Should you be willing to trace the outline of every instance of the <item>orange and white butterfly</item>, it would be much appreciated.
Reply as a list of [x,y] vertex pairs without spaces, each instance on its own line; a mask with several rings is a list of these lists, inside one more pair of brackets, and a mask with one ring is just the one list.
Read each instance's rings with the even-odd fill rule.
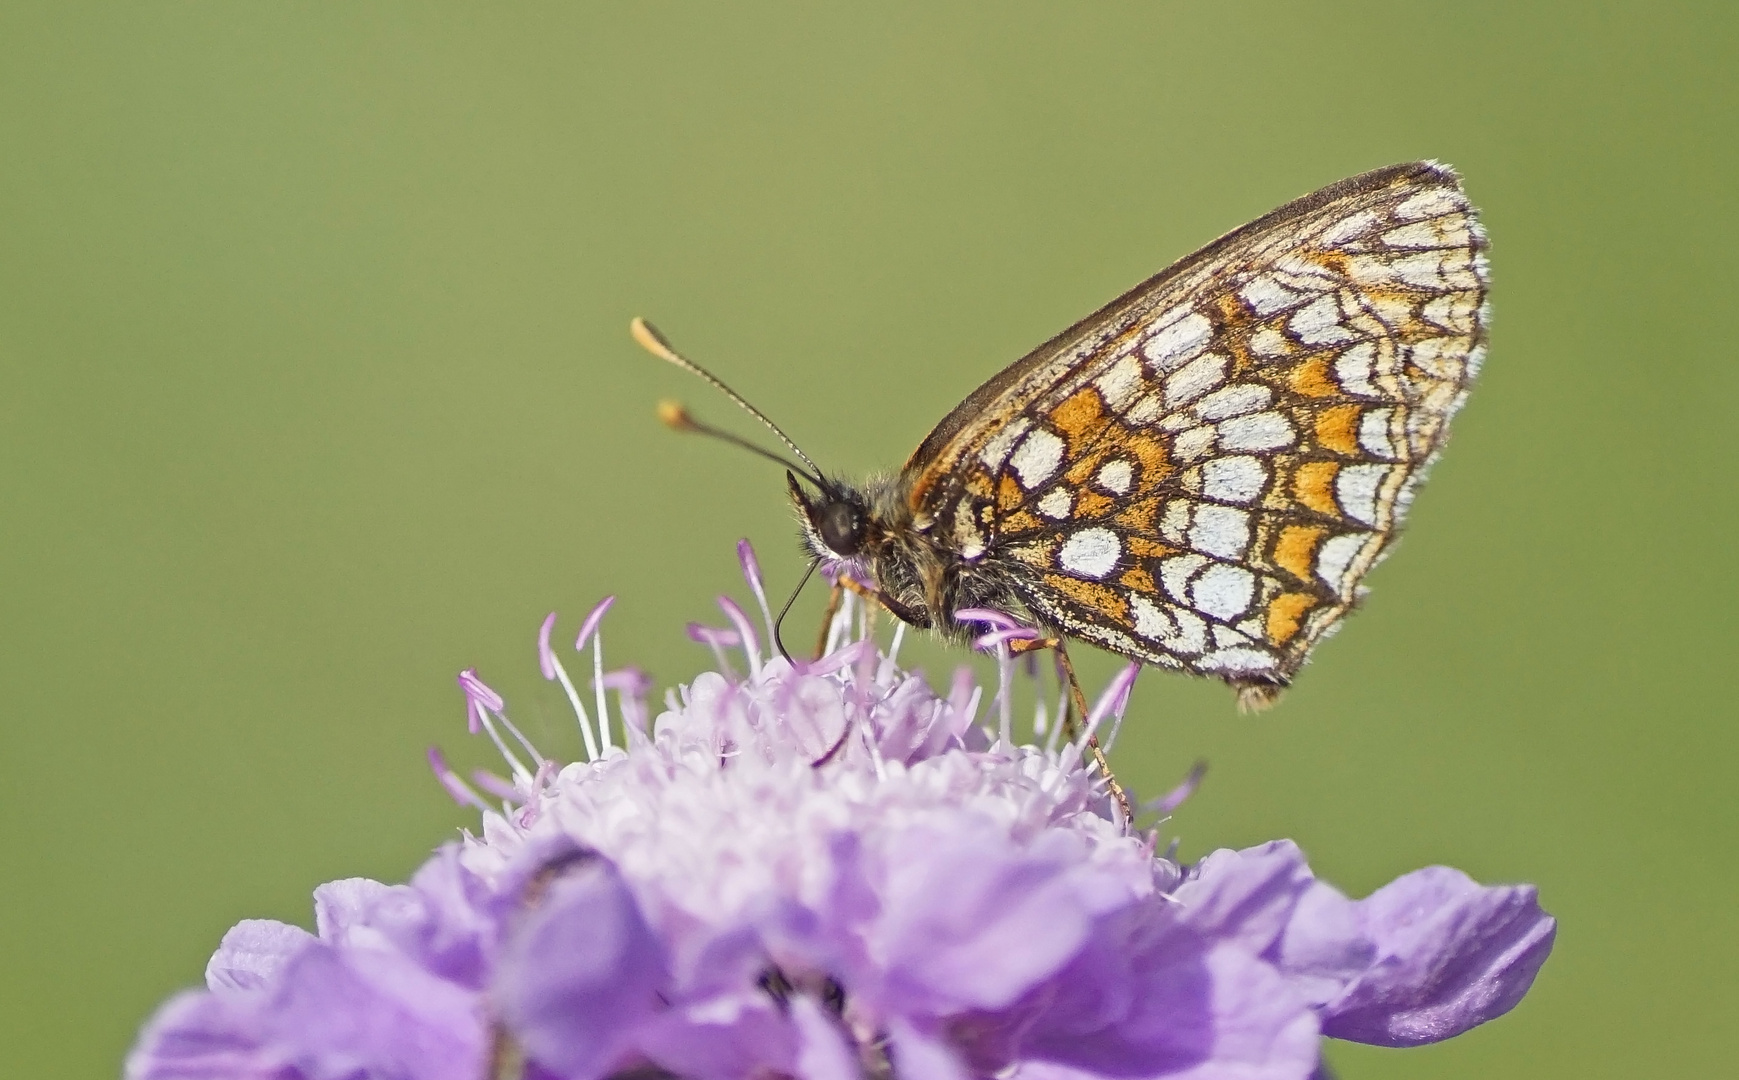
[[[854,485],[826,477],[786,439],[809,468],[788,477],[812,560],[855,567],[888,610],[906,622],[961,638],[972,632],[954,613],[989,607],[1148,664],[1224,679],[1251,707],[1270,703],[1361,596],[1363,577],[1386,551],[1484,356],[1486,325],[1486,239],[1453,171],[1435,162],[1394,165],[1341,181],[1276,209],[1184,258],[1056,336],[985,383],[936,425],[897,475]],[[641,343],[688,368],[654,332],[636,322]]]

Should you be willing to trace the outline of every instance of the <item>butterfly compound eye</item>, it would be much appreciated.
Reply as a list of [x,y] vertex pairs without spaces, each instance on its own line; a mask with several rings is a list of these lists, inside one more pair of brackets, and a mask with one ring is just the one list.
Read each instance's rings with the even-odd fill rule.
[[821,508],[817,516],[816,527],[824,544],[837,555],[847,557],[857,554],[862,544],[863,525],[858,511],[847,502],[834,501]]

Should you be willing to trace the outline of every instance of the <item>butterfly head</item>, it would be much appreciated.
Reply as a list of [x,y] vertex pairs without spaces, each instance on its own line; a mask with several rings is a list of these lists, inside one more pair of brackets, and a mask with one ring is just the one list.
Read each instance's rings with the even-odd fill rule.
[[787,471],[788,490],[798,511],[805,544],[818,560],[828,563],[856,561],[864,555],[871,538],[872,519],[864,495],[838,483],[821,484],[813,497],[804,490],[795,474]]

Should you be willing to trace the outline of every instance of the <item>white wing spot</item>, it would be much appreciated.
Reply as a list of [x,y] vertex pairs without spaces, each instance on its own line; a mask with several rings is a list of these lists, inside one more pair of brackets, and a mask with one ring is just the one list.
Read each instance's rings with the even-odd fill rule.
[[1127,424],[1137,427],[1145,426],[1154,422],[1161,413],[1161,398],[1156,392],[1139,396],[1130,407],[1124,412],[1123,417]]
[[1097,481],[1100,486],[1111,493],[1119,495],[1126,494],[1130,489],[1133,479],[1133,467],[1129,461],[1120,459],[1109,462],[1102,466],[1097,475]]
[[1030,428],[1030,421],[1023,417],[1018,417],[1006,425],[989,440],[980,451],[980,460],[993,472],[1000,470],[1014,444]]
[[1250,645],[1254,643],[1250,636],[1233,627],[1215,624],[1212,628],[1212,635],[1215,646],[1221,648],[1239,645]]
[[1249,522],[1247,512],[1229,507],[1213,504],[1197,506],[1190,532],[1190,543],[1196,551],[1226,559],[1237,559],[1243,556],[1249,541]]
[[[1402,248],[1435,248],[1449,246],[1449,242],[1455,239],[1454,234],[1432,222],[1419,222],[1390,230],[1382,235],[1383,241],[1391,247]],[[1460,238],[1465,244],[1466,235],[1464,230],[1459,230]]]
[[1438,297],[1427,302],[1422,309],[1424,317],[1439,326],[1457,334],[1470,334],[1475,330],[1474,313],[1475,307],[1470,297],[1452,294]]
[[1206,625],[1200,618],[1188,612],[1160,608],[1138,593],[1131,593],[1130,601],[1137,634],[1175,653],[1193,655],[1201,652],[1207,645]]
[[1080,576],[1096,579],[1103,578],[1116,566],[1122,550],[1120,540],[1113,531],[1103,528],[1089,528],[1071,535],[1063,544],[1059,554],[1061,564],[1065,570]]
[[1359,443],[1366,450],[1375,456],[1383,458],[1393,458],[1398,457],[1390,440],[1390,426],[1392,409],[1370,409],[1361,416],[1359,435]]
[[1128,407],[1145,384],[1141,362],[1136,356],[1130,354],[1122,357],[1109,367],[1095,382],[1108,407],[1112,412],[1121,413]]
[[1068,517],[1072,508],[1073,500],[1073,493],[1067,487],[1056,487],[1037,502],[1037,510],[1043,515],[1054,520],[1062,520]]
[[1014,452],[1010,463],[1019,475],[1022,486],[1029,491],[1034,489],[1053,474],[1062,460],[1064,444],[1061,438],[1047,430],[1041,428],[1032,431]]
[[1431,189],[1414,196],[1395,207],[1395,217],[1404,221],[1413,221],[1441,215],[1464,208],[1465,200],[1453,189],[1444,187]]
[[1195,412],[1204,420],[1215,421],[1252,412],[1267,406],[1274,396],[1268,387],[1253,383],[1242,383],[1224,387],[1210,394],[1197,403]]
[[1368,525],[1375,525],[1377,516],[1376,499],[1379,487],[1389,471],[1390,466],[1370,464],[1354,464],[1341,469],[1335,479],[1336,497],[1348,515]]
[[1265,316],[1295,306],[1303,301],[1306,294],[1288,288],[1276,280],[1272,275],[1264,274],[1253,279],[1239,289],[1239,296],[1255,310],[1257,314]]
[[1199,313],[1192,312],[1155,333],[1144,345],[1144,352],[1160,372],[1168,371],[1193,357],[1205,347],[1212,335],[1212,325],[1207,317]]
[[1308,344],[1323,345],[1334,344],[1352,340],[1354,335],[1341,324],[1342,318],[1337,298],[1331,295],[1321,297],[1297,312],[1288,322],[1289,327],[1300,340]]
[[1233,456],[1210,460],[1202,466],[1203,494],[1218,502],[1247,503],[1259,494],[1267,479],[1266,469],[1259,459],[1247,456]]
[[1332,537],[1323,544],[1318,554],[1317,573],[1322,579],[1339,593],[1345,594],[1344,581],[1349,566],[1367,539],[1367,534],[1354,533]]
[[[1199,459],[1212,450],[1217,433],[1215,428],[1204,426],[1189,429],[1179,434],[1173,441],[1173,453],[1178,460],[1187,462]],[[1230,424],[1240,422],[1235,420],[1226,422]]]
[[1196,665],[1202,669],[1227,674],[1251,674],[1272,670],[1276,665],[1276,658],[1271,654],[1250,648],[1238,647],[1217,650],[1203,657]]
[[1195,399],[1223,380],[1228,357],[1211,352],[1190,363],[1169,377],[1165,383],[1166,402],[1168,407],[1176,408]]
[[1165,559],[1160,564],[1162,585],[1167,593],[1180,603],[1187,604],[1191,603],[1188,591],[1189,578],[1208,561],[1200,555],[1189,554]]
[[1278,412],[1270,411],[1247,416],[1234,418],[1220,423],[1217,428],[1222,448],[1235,451],[1257,451],[1277,449],[1291,444],[1295,438],[1295,432],[1286,417]]
[[1189,524],[1191,503],[1183,499],[1173,499],[1166,504],[1160,527],[1161,536],[1170,544],[1179,545],[1184,544]]
[[1229,621],[1247,610],[1254,593],[1255,580],[1248,571],[1236,566],[1217,564],[1206,569],[1196,580],[1193,587],[1194,606],[1203,613],[1218,619]]
[[1250,348],[1256,355],[1266,358],[1282,357],[1288,354],[1291,348],[1290,343],[1280,332],[1271,327],[1261,327],[1250,336]]
[[1367,342],[1349,348],[1335,360],[1335,376],[1341,387],[1349,393],[1372,397],[1382,397],[1382,392],[1370,382],[1373,362],[1376,354],[1374,344]]
[[1339,246],[1364,234],[1376,225],[1378,220],[1375,214],[1369,211],[1360,211],[1332,224],[1321,236],[1319,241],[1323,246],[1332,247]]

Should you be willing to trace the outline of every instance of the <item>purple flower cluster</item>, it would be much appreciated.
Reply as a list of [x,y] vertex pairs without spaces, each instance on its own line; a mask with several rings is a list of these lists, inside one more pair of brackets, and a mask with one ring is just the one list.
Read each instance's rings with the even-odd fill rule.
[[[207,988],[173,997],[147,1025],[126,1066],[129,1080],[420,1080],[799,1077],[805,1080],[959,1080],[996,1075],[1036,1080],[1309,1078],[1318,1068],[1320,1036],[1399,1047],[1446,1039],[1507,1011],[1523,996],[1550,950],[1555,926],[1526,886],[1485,887],[1446,867],[1416,870],[1357,902],[1315,879],[1297,847],[1285,840],[1179,865],[1119,819],[1090,758],[1039,711],[1033,746],[1014,741],[1005,636],[986,635],[1005,659],[993,720],[978,724],[982,692],[963,669],[945,696],[897,665],[898,635],[886,653],[863,635],[863,613],[846,604],[823,659],[807,664],[762,658],[754,621],[723,597],[729,628],[690,628],[718,652],[719,668],[678,689],[650,723],[639,672],[604,670],[596,609],[575,644],[593,646],[590,709],[549,644],[553,615],[539,637],[542,672],[564,687],[582,727],[588,760],[557,767],[511,725],[501,698],[468,671],[461,676],[471,727],[496,741],[511,776],[460,779],[432,752],[437,777],[455,797],[482,810],[482,833],[445,846],[404,886],[351,878],[315,890],[316,933],[272,921],[245,921],[229,931],[207,969]],[[1102,695],[1087,729],[1122,717],[1133,668]],[[759,575],[745,545],[744,568],[765,619]],[[1188,788],[1154,805],[1167,812]]]

